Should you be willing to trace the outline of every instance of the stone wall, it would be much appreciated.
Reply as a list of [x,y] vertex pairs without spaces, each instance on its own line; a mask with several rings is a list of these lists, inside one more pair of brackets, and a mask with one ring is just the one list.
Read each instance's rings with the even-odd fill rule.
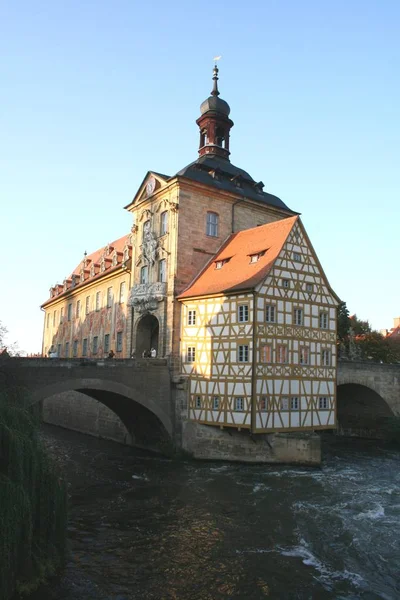
[[60,393],[47,399],[43,402],[42,414],[42,418],[44,422],[94,436],[115,441],[124,444],[133,445],[133,441],[129,433],[121,421],[115,413],[100,402],[84,394],[73,391]]
[[257,463],[298,464],[317,466],[321,463],[321,451],[320,436],[313,433],[284,433],[251,435],[249,431],[244,430],[240,431],[232,428],[220,429],[215,427],[187,421],[183,426],[183,449],[195,458],[200,459],[233,461]]

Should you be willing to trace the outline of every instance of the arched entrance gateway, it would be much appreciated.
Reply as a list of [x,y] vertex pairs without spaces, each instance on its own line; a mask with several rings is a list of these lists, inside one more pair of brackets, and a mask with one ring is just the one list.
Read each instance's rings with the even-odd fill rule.
[[153,347],[159,357],[159,320],[153,315],[149,313],[141,318],[137,324],[136,337],[136,356],[141,357],[144,351],[150,351]]

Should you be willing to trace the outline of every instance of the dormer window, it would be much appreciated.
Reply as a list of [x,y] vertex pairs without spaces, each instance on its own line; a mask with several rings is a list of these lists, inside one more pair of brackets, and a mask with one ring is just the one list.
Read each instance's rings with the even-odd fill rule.
[[129,248],[127,247],[125,247],[123,253],[123,258],[124,262],[128,261],[129,259]]
[[117,255],[115,252],[112,259],[112,266],[116,266],[118,261]]
[[85,276],[84,270],[81,270],[80,275],[80,281],[81,283],[84,282]]
[[266,250],[262,250],[264,251],[260,251],[259,253],[253,254],[250,255],[250,263],[254,263],[258,262],[259,258],[265,255]]
[[104,257],[101,262],[101,264],[100,268],[101,272],[104,272],[106,268]]
[[221,269],[226,263],[230,261],[230,257],[224,259],[215,261],[215,268],[217,269]]
[[93,277],[95,276],[95,269],[94,264],[92,264],[90,270],[90,276]]
[[66,291],[68,287],[67,284],[67,280],[65,279],[63,283],[63,291]]

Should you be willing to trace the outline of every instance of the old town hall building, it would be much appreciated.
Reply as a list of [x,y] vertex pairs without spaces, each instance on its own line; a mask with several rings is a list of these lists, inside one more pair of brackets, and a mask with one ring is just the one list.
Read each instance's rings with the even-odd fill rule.
[[141,357],[153,347],[158,357],[168,358],[172,373],[188,379],[188,418],[199,423],[263,432],[334,428],[336,419],[336,307],[339,301],[330,286],[298,214],[289,208],[277,197],[264,191],[264,184],[230,162],[230,133],[233,126],[229,105],[218,96],[218,69],[214,67],[212,94],[201,105],[198,120],[200,141],[197,159],[171,177],[149,170],[132,200],[125,208],[132,213],[133,225],[129,234],[84,257],[64,283],[51,288],[50,297],[42,306],[45,312],[43,353],[52,352],[60,358],[104,358],[112,349],[116,358]]

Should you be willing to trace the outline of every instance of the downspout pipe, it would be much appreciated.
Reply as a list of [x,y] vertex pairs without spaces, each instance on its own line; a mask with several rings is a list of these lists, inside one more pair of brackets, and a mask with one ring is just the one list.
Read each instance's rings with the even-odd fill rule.
[[235,207],[238,203],[243,202],[246,200],[246,197],[243,197],[236,201],[232,204],[232,209],[231,228],[231,233],[234,233],[234,221],[235,211]]

